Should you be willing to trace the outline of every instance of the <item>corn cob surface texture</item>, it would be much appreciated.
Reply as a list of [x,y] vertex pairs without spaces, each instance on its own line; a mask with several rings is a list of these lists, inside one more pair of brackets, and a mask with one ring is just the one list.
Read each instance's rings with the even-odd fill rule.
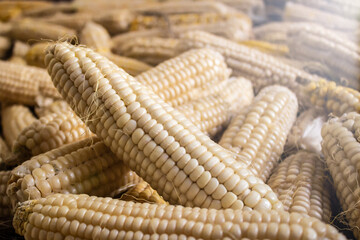
[[12,170],[7,193],[11,200],[13,209],[15,209],[17,203],[32,199],[36,199],[58,193],[67,193],[80,194],[84,193],[99,196],[108,196],[115,190],[119,188],[135,182],[135,177],[131,177],[129,173],[130,169],[105,146],[103,142],[99,141],[96,137],[92,137],[63,146],[32,158]]
[[90,197],[86,195],[63,195],[57,194],[45,198],[24,202],[16,211],[13,222],[13,226],[20,235],[24,235],[26,239],[53,238],[66,238],[103,239],[241,239],[245,238],[254,239],[347,239],[333,227],[325,224],[319,220],[296,213],[291,213],[272,211],[259,212],[255,211],[250,212],[230,209],[224,210],[193,208],[178,206],[168,206],[164,204],[134,203],[108,198]]
[[9,180],[11,175],[10,172],[11,171],[0,171],[0,218],[10,217],[11,215],[10,199],[6,193],[7,186],[8,180]]
[[77,117],[74,112],[68,109],[61,112],[46,115],[35,121],[21,132],[14,143],[13,151],[16,157],[5,161],[6,165],[12,166],[19,164],[33,156],[46,152],[59,147],[65,144],[71,143],[91,136],[91,133],[82,120]]
[[288,157],[281,162],[273,172],[268,182],[269,186],[273,189],[283,203],[285,211],[303,213],[321,220],[325,222],[330,222],[331,212],[330,203],[330,183],[326,175],[325,162],[319,155],[305,151],[300,151],[295,154]]
[[358,203],[359,199],[358,169],[360,150],[359,136],[360,114],[353,112],[345,114],[339,118],[332,118],[323,126],[322,131],[323,142],[322,143],[322,151],[334,183],[335,189],[345,215],[356,237],[359,237],[359,229],[360,225],[359,216],[360,211]]
[[210,84],[215,84],[228,78],[230,74],[230,71],[227,67],[222,56],[218,53],[212,50],[206,49],[197,49],[195,50],[191,50],[176,57],[168,60],[149,70],[137,76],[136,75],[136,80],[145,85],[158,95],[165,101],[174,107],[196,98],[199,95],[191,90],[204,88],[205,85]]
[[296,118],[298,107],[296,96],[288,89],[284,87],[275,85],[264,88],[260,92],[255,98],[251,105],[243,109],[236,115],[223,135],[219,143],[223,147],[232,151],[236,154],[238,160],[245,163],[252,172],[257,176],[266,181],[273,169],[277,164],[283,151],[287,136]]
[[272,190],[234,158],[233,154],[213,142],[180,113],[167,104],[152,92],[110,61],[89,49],[78,47],[63,43],[54,45],[48,49],[48,53],[45,60],[55,85],[77,114],[88,118],[87,124],[91,131],[95,132],[113,152],[141,177],[146,181],[167,201],[173,204],[182,204],[188,206],[197,206],[215,208],[233,208],[278,209],[282,207]]

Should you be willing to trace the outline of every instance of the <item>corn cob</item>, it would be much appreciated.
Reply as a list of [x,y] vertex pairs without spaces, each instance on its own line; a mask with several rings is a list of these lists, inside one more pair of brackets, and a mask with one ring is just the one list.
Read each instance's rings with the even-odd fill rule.
[[35,156],[59,147],[66,144],[78,141],[91,136],[91,134],[84,123],[71,111],[66,110],[62,112],[46,115],[35,121],[21,132],[14,143],[13,151],[16,155],[16,159],[6,159],[5,162],[7,166],[14,166],[20,164],[24,161],[29,159],[31,156]]
[[311,22],[319,24],[327,28],[343,32],[344,34],[351,35],[358,30],[359,24],[357,21],[341,17],[341,16],[322,11],[317,9],[308,7],[303,5],[291,2],[288,2],[285,8],[283,17],[285,21],[299,22]]
[[48,105],[39,107],[40,108],[35,108],[35,112],[38,117],[40,118],[47,115],[55,113],[60,114],[64,112],[67,112],[72,111],[71,107],[68,105],[66,101],[62,100],[57,100]]
[[318,81],[318,77],[309,74],[286,64],[269,55],[226,39],[204,32],[199,31],[189,32],[183,35],[178,46],[180,52],[188,49],[208,47],[217,51],[223,55],[228,66],[233,69],[233,74],[242,76],[252,81],[256,93],[263,87],[276,84],[283,85],[296,93],[301,105],[308,105],[309,103],[308,96],[304,95],[303,89],[305,84]]
[[85,193],[100,196],[108,196],[113,191],[118,188],[129,184],[128,180],[132,180],[129,176],[130,169],[118,158],[101,142],[96,137],[92,137],[60,147],[35,157],[12,170],[7,193],[10,198],[13,209],[15,209],[17,203],[32,199],[36,199],[58,193],[69,193],[78,194]]
[[253,173],[264,181],[266,181],[279,160],[286,142],[287,136],[296,118],[298,108],[296,96],[286,88],[279,86],[271,86],[263,89],[255,98],[252,104],[241,111],[231,122],[229,126],[223,135],[219,143],[223,147],[236,153],[238,161],[244,162]]
[[172,34],[168,31],[164,31],[160,29],[149,29],[151,30],[132,31],[116,35],[112,38],[113,46],[113,52],[118,53],[119,53],[120,50],[122,45],[127,43],[131,41],[134,41],[139,38],[151,38],[155,37],[162,38],[174,38],[169,35],[175,35],[173,34]]
[[10,151],[7,145],[2,137],[0,135],[0,163],[4,162],[3,161],[3,159],[7,158],[10,154]]
[[56,15],[51,15],[46,17],[32,18],[33,20],[38,21],[39,21],[51,24],[56,24],[67,28],[76,30],[77,31],[81,31],[81,30],[89,20],[90,22],[92,18],[92,15],[88,13],[80,13],[66,14],[59,12],[58,12],[54,14]]
[[13,22],[11,31],[10,36],[15,39],[26,42],[30,41],[34,41],[38,42],[40,40],[52,40],[56,41],[60,39],[73,39],[76,34],[74,30],[58,25],[29,19],[21,19]]
[[143,181],[136,185],[131,188],[120,197],[121,200],[127,201],[131,201],[143,203],[148,203],[169,204],[165,201],[164,201],[162,197],[154,190],[151,187],[147,182]]
[[230,73],[221,55],[216,52],[209,49],[199,49],[197,50],[191,50],[160,64],[156,67],[144,72],[136,77],[136,80],[150,88],[152,90],[168,103],[175,107],[196,98],[197,96],[194,92],[190,90],[202,87],[207,84],[213,84],[227,79]]
[[163,204],[135,203],[108,198],[91,197],[87,195],[57,194],[42,199],[27,201],[18,207],[14,216],[13,225],[17,233],[25,236],[25,239],[58,238],[63,238],[67,237],[87,239],[231,239],[331,239],[347,239],[333,227],[324,223],[317,219],[294,213],[271,211],[260,212],[256,211],[250,212],[230,209],[224,210],[193,208],[188,208],[180,206],[170,206]]
[[0,36],[0,59],[1,59],[5,58],[8,54],[11,47],[11,40],[9,38]]
[[295,154],[288,157],[282,162],[278,166],[274,171],[268,181],[269,186],[273,189],[283,203],[285,211],[303,213],[323,221],[327,223],[330,222],[331,213],[330,200],[330,186],[326,175],[324,162],[319,155],[305,151],[300,151]]
[[314,108],[309,108],[311,109],[306,110],[299,115],[294,124],[288,135],[287,140],[285,147],[285,152],[290,153],[288,152],[296,151],[300,149],[303,149],[320,154],[321,154],[321,143],[322,139],[321,134],[321,129],[326,120],[326,115],[323,110]]
[[105,58],[89,49],[78,47],[65,43],[58,43],[49,48],[45,59],[48,70],[58,90],[79,116],[87,117],[86,125],[102,139],[105,144],[134,171],[154,188],[168,202],[178,204],[215,208],[227,208],[248,209],[281,209],[281,205],[269,187],[258,178],[254,177],[249,170],[245,169],[243,164],[236,161],[233,155],[213,142],[180,113],[174,109],[146,87],[142,85],[124,71]]
[[10,177],[10,171],[0,171],[0,218],[9,217],[10,217],[11,211],[10,199],[9,198],[6,193],[7,184]]
[[127,9],[123,9],[119,10],[117,9],[115,10],[106,11],[103,13],[98,14],[100,15],[95,16],[93,20],[97,23],[101,25],[106,28],[108,32],[112,35],[118,34],[123,32],[128,31],[131,22],[134,18],[134,14]]
[[140,37],[119,45],[117,43],[113,49],[117,54],[138,59],[152,65],[156,65],[164,61],[174,57],[177,55],[176,48],[178,43],[178,39],[172,38],[148,37]]
[[332,80],[337,80],[338,83],[343,78],[348,80],[347,85],[355,89],[359,89],[359,84],[360,76],[358,68],[360,64],[360,53],[359,46],[344,37],[339,36],[335,33],[321,26],[308,25],[299,25],[289,30],[288,35],[288,45],[290,49],[291,57],[304,60],[317,61],[326,65],[331,71]]
[[226,82],[225,86],[220,87],[219,92],[194,100],[179,106],[176,109],[183,113],[190,120],[203,132],[209,132],[229,122],[230,118],[243,108],[247,106],[252,102],[253,96],[253,89],[250,81],[242,78],[237,78]]
[[3,134],[6,141],[11,150],[16,140],[19,135],[23,130],[24,129],[33,123],[36,119],[31,112],[29,108],[21,105],[12,105],[10,106],[4,107],[3,106],[1,116],[2,114],[2,124]]
[[44,60],[45,56],[45,50],[49,45],[51,43],[47,42],[41,42],[33,44],[25,55],[25,58],[28,65],[44,68],[45,68]]
[[327,113],[331,113],[337,116],[341,116],[345,113],[351,112],[353,111],[360,112],[360,92],[353,89],[341,86],[337,86],[335,82],[330,82],[323,79],[317,82],[311,82],[305,87],[305,91],[313,105],[325,110]]
[[48,74],[45,70],[39,68],[23,66],[18,64],[0,61],[0,102],[8,102],[19,103],[29,105],[34,105],[36,97],[41,96],[54,98],[58,98],[60,97],[53,85]]
[[133,76],[136,76],[143,72],[147,71],[151,69],[151,66],[139,60],[114,54],[110,53],[102,53],[103,57],[104,56],[114,63],[119,67],[123,69],[128,73]]
[[359,229],[360,225],[359,216],[359,193],[358,175],[359,167],[358,161],[359,151],[359,134],[360,114],[353,112],[342,115],[342,117],[330,119],[322,128],[322,135],[323,139],[322,144],[322,151],[333,180],[337,195],[349,224],[353,231],[356,238],[359,238]]
[[[167,15],[154,12],[149,14],[139,15],[131,22],[130,30],[134,31],[157,28],[162,29],[167,29],[171,32],[176,33],[186,32],[186,31],[195,29],[207,31],[235,40],[246,39],[250,37],[252,24],[251,19],[242,13],[236,12],[225,14],[207,12],[205,13],[187,13]],[[216,26],[223,26],[223,29],[216,29]],[[232,33],[229,29],[234,30]]]
[[260,50],[262,52],[267,53],[273,55],[285,56],[289,54],[289,49],[287,45],[279,44],[274,44],[264,41],[253,40],[250,40],[246,41],[241,41],[239,42],[240,44]]
[[93,49],[98,52],[110,52],[111,46],[111,39],[109,34],[105,28],[100,25],[96,23],[90,22],[88,22],[84,27],[81,32],[80,35],[80,43],[85,45],[88,47]]
[[297,3],[324,11],[333,13],[341,16],[345,18],[355,19],[359,20],[360,5],[358,1],[346,0],[319,0],[315,1],[309,0],[296,0]]

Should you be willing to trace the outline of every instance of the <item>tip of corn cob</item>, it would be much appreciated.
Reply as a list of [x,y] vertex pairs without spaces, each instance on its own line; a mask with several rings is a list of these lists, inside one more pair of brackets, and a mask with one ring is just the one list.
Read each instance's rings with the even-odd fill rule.
[[27,219],[28,219],[30,214],[33,212],[33,208],[36,204],[37,200],[31,200],[21,203],[19,203],[17,207],[13,218],[13,222],[12,223],[16,233],[20,235],[24,236],[26,227]]

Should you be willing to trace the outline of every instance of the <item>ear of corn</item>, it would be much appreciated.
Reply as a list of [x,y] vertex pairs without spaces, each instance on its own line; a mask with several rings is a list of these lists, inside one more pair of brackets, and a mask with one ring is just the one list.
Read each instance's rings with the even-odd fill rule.
[[69,144],[34,157],[12,170],[7,193],[11,200],[13,209],[15,209],[17,203],[32,199],[36,199],[58,193],[65,193],[80,194],[85,193],[100,196],[108,196],[115,190],[119,188],[135,182],[136,178],[129,175],[130,169],[124,165],[121,159],[117,158],[104,144],[96,138],[93,137]]
[[233,12],[224,14],[220,13],[207,12],[203,13],[196,13],[164,14],[155,11],[147,14],[137,16],[132,23],[130,27],[130,31],[135,31],[147,29],[166,29],[176,34],[196,29],[206,31],[232,39],[236,40],[247,39],[251,36],[250,35],[252,24],[249,17],[239,12]]
[[284,211],[303,213],[321,220],[325,222],[330,222],[331,213],[330,190],[330,184],[327,179],[324,161],[316,154],[304,151],[300,151],[295,154],[288,157],[282,162],[276,168],[268,181],[269,186],[272,188],[284,205]]
[[232,154],[213,142],[180,113],[167,104],[152,92],[110,61],[89,49],[72,46],[66,43],[59,43],[51,46],[45,60],[54,84],[78,115],[87,117],[86,125],[102,139],[106,145],[134,171],[147,182],[167,201],[173,204],[182,204],[188,206],[197,206],[215,208],[234,208],[241,209],[245,206],[249,209],[281,209],[278,199],[274,195],[271,189],[255,176],[240,163],[236,161]]
[[[255,211],[250,212],[230,209],[224,210],[190,208],[160,204],[138,203],[129,202],[108,198],[90,197],[86,195],[64,195],[56,194],[43,199],[27,201],[17,208],[13,222],[16,232],[28,239],[37,239],[43,237],[65,238],[66,236],[74,238],[109,239],[224,239],[228,238],[241,239],[247,238],[252,239],[347,239],[333,227],[324,223],[319,220],[296,213],[291,213],[272,211],[259,212]],[[54,224],[47,224],[48,220]]]
[[306,110],[299,115],[289,133],[287,139],[284,152],[288,153],[302,149],[321,154],[321,143],[322,139],[321,134],[321,129],[327,118],[323,110],[315,108],[310,109]]
[[178,39],[172,38],[148,37],[139,37],[131,40],[123,43],[124,44],[118,44],[115,39],[114,50],[117,54],[138,59],[152,65],[156,65],[164,61],[174,57],[177,55],[176,48],[178,43]]
[[25,66],[13,63],[6,62],[4,61],[0,61],[0,101],[3,102],[19,103],[27,105],[35,105],[35,101],[36,97],[41,96],[53,98],[60,98],[60,95],[56,91],[52,83],[48,74],[45,70],[38,68]]
[[235,153],[239,161],[244,162],[255,175],[265,181],[268,179],[273,169],[277,164],[283,151],[287,136],[296,118],[298,108],[296,96],[289,89],[279,86],[272,86],[262,89],[256,97],[251,105],[243,109],[232,121],[220,140],[219,144]]
[[10,171],[0,171],[0,218],[9,217],[10,217],[11,213],[11,209],[10,198],[7,196],[6,191],[8,181],[10,178]]
[[40,21],[36,21],[29,19],[21,19],[13,22],[11,32],[11,37],[17,40],[26,42],[31,41],[38,41],[39,39],[44,40],[52,40],[56,41],[60,39],[69,39],[73,38],[76,34],[74,30],[58,25],[54,24],[47,23]]
[[[35,20],[35,21],[39,21],[51,24],[54,24],[59,25],[65,27],[69,29],[73,29],[79,32],[85,25],[88,22],[92,20],[92,15],[88,13],[83,13],[81,12],[69,14],[65,14],[61,12],[57,12],[48,16],[38,17],[39,18],[33,17],[31,18]],[[30,13],[33,15],[36,13],[34,12]],[[30,15],[30,14],[29,12],[28,15]]]
[[151,66],[139,60],[114,54],[110,53],[103,53],[103,55],[118,66],[125,70],[128,73],[133,76],[136,76],[146,71],[151,69]]
[[127,31],[130,25],[130,24],[134,17],[134,14],[130,11],[129,10],[124,8],[125,9],[117,10],[119,9],[113,10],[109,10],[99,14],[95,16],[93,20],[101,25],[106,28],[108,32],[112,35],[118,34]]
[[332,113],[337,116],[341,116],[342,114],[354,111],[360,111],[360,93],[353,89],[341,86],[337,86],[335,82],[330,82],[323,79],[317,82],[311,82],[305,87],[305,91],[313,105],[319,107],[323,109],[328,113]]
[[23,11],[41,7],[43,7],[51,5],[51,4],[46,2],[40,1],[31,1],[33,2],[25,1],[3,1],[1,2],[0,3],[0,20],[2,21],[6,21],[10,20],[19,16]]
[[308,96],[304,96],[302,89],[304,84],[318,80],[318,77],[309,74],[286,64],[269,55],[226,39],[204,32],[196,31],[186,33],[182,36],[179,45],[179,51],[183,51],[187,49],[208,47],[217,51],[223,55],[228,66],[233,69],[233,74],[242,76],[252,81],[256,93],[263,87],[276,84],[285,86],[296,93],[301,104],[309,104]]
[[45,54],[45,49],[49,46],[49,42],[39,42],[41,43],[37,43],[33,44],[27,52],[25,56],[26,61],[28,65],[44,68],[45,68],[44,60]]
[[340,202],[342,208],[352,230],[353,230],[355,237],[359,237],[360,218],[359,199],[359,183],[358,179],[360,146],[359,137],[360,114],[353,112],[342,115],[342,117],[330,119],[322,128],[322,135],[323,139],[322,144],[322,151],[334,183],[336,194]]
[[11,150],[17,138],[24,129],[33,123],[37,119],[33,115],[28,107],[21,105],[9,105],[11,106],[6,106],[2,108],[1,113],[2,119],[1,123],[4,137]]
[[[180,111],[198,127],[202,132],[206,132],[213,136],[210,132],[228,123],[231,117],[235,115],[239,112],[239,110],[247,106],[252,102],[253,96],[253,91],[251,82],[243,78],[235,78],[221,83],[220,89],[216,92],[176,107],[176,109]],[[217,87],[215,86],[210,86],[210,88]]]
[[[291,28],[288,33],[288,44],[290,49],[290,53],[292,58],[319,62],[326,65],[331,70],[329,75],[333,81],[334,80],[343,85],[346,85],[355,89],[359,89],[359,82],[360,76],[358,68],[360,64],[360,50],[358,45],[349,40],[345,37],[338,36],[338,34],[321,26],[303,24]],[[347,79],[347,81],[341,81],[341,79]]]
[[213,84],[227,79],[230,74],[230,70],[227,67],[221,55],[214,51],[207,49],[200,49],[186,52],[174,58],[170,59],[147,71],[137,76],[136,75],[136,80],[148,87],[168,103],[175,107],[198,97],[191,90],[202,87],[206,84]]
[[156,191],[152,189],[150,185],[147,182],[143,181],[139,183],[132,187],[127,191],[121,195],[120,199],[126,201],[131,201],[143,203],[147,203],[168,204]]
[[80,43],[85,45],[88,47],[93,49],[98,52],[106,52],[104,53],[110,52],[111,46],[111,39],[109,34],[106,29],[102,26],[96,23],[91,22],[87,22],[82,30],[80,34]]
[[35,121],[21,132],[17,138],[12,151],[16,154],[16,159],[8,159],[4,162],[9,166],[15,166],[16,164],[20,164],[24,161],[29,159],[29,156],[35,156],[59,147],[65,144],[71,143],[91,136],[91,134],[84,123],[71,111],[64,111],[62,112],[46,115]]
[[353,35],[353,33],[357,31],[359,26],[357,21],[341,17],[341,16],[337,15],[317,9],[309,7],[299,4],[291,2],[287,2],[283,15],[284,21],[303,22],[311,22],[319,24],[327,28],[335,30],[341,31],[345,34],[349,35]]

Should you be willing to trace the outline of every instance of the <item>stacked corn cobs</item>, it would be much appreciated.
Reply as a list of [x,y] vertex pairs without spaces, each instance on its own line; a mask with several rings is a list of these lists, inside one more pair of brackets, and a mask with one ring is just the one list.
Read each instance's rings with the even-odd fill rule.
[[0,215],[2,219],[0,238],[51,239],[333,239],[360,238],[360,189],[359,185],[360,157],[360,54],[358,42],[360,5],[355,1],[260,0],[176,1],[139,0],[133,1],[90,1],[79,0],[69,3],[54,3],[39,1],[0,1],[0,100],[1,104],[0,167]]

